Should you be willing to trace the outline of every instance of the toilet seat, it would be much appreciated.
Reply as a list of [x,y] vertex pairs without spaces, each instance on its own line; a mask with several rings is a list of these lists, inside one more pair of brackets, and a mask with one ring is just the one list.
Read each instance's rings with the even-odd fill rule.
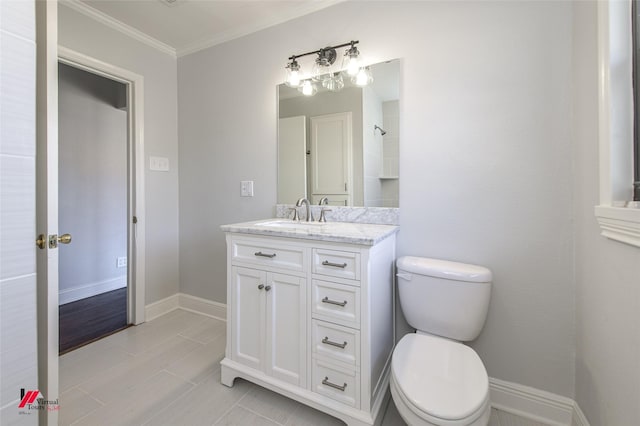
[[402,404],[416,416],[429,424],[443,425],[470,424],[487,424],[481,420],[490,414],[488,375],[480,358],[472,349],[458,342],[435,336],[419,334],[408,334],[403,337],[397,345],[393,355],[391,373],[392,394],[397,398],[396,405]]

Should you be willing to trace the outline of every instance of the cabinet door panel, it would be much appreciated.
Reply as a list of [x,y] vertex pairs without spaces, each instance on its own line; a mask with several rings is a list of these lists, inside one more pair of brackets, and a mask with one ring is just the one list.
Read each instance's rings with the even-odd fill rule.
[[267,329],[267,366],[266,373],[274,377],[299,386],[306,386],[306,328],[305,279],[297,277],[274,273],[268,273],[267,280],[270,289],[267,293],[266,313],[267,317],[266,325]]
[[263,349],[265,341],[263,320],[264,316],[265,290],[259,289],[259,285],[264,285],[266,281],[266,272],[238,267],[233,267],[234,314],[233,323],[233,339],[232,343],[233,359],[238,362],[257,369],[263,369]]

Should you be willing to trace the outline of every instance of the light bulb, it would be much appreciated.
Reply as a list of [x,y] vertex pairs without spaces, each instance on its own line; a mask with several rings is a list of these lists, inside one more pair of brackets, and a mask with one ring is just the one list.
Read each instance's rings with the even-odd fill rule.
[[350,57],[347,64],[346,71],[349,76],[353,76],[357,74],[360,68],[360,62],[358,58],[359,57]]
[[300,84],[300,67],[295,58],[293,58],[291,62],[286,66],[287,74],[285,84],[290,87],[298,87]]
[[373,82],[373,78],[370,71],[369,67],[362,67],[358,72],[352,79],[352,82],[358,86],[365,86]]
[[358,72],[360,68],[361,64],[359,57],[360,53],[353,43],[351,46],[345,53],[342,65],[342,68],[345,69],[346,74],[351,77],[355,76]]
[[311,96],[315,94],[317,90],[314,84],[312,84],[310,80],[305,80],[302,84],[300,88],[301,92],[306,96]]

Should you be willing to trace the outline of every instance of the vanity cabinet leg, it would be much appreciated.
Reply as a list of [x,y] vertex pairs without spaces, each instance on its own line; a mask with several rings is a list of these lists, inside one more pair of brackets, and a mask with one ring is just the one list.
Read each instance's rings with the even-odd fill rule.
[[233,387],[234,381],[237,376],[236,376],[235,372],[222,365],[221,368],[221,383],[226,386],[229,387]]

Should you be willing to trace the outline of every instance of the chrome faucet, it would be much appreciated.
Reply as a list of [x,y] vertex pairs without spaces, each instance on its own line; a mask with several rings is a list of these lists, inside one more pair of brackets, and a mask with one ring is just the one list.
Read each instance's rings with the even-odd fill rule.
[[296,203],[296,207],[301,207],[304,203],[306,210],[306,220],[307,222],[312,221],[314,220],[312,214],[310,207],[310,204],[309,200],[303,197],[299,199]]
[[328,205],[329,203],[329,199],[326,197],[322,197],[319,201],[318,205],[322,206],[323,205]]

